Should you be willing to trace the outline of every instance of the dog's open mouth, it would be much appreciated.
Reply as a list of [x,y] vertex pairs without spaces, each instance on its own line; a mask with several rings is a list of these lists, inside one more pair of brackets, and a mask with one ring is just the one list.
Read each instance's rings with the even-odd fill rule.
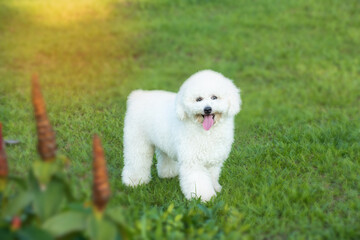
[[202,114],[197,114],[195,117],[196,121],[201,124],[206,131],[207,131],[218,122],[221,118],[222,114],[220,113],[215,113],[213,114],[204,115]]
[[204,129],[207,131],[214,125],[215,114],[209,114],[207,115],[202,115],[203,119],[203,120],[202,124]]

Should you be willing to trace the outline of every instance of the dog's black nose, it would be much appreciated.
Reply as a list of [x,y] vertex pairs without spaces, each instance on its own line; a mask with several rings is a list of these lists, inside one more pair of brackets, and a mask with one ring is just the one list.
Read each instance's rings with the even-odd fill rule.
[[206,114],[210,114],[212,112],[212,108],[208,106],[204,108],[204,113]]

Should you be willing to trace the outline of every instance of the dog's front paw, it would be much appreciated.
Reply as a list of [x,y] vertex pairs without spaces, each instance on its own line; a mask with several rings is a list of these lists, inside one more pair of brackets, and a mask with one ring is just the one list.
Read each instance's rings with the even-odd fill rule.
[[217,182],[215,182],[213,188],[214,186],[214,188],[216,192],[221,192],[222,188],[222,186]]
[[149,183],[150,182],[150,178],[146,178],[132,177],[125,177],[123,176],[122,180],[125,185],[133,187],[140,185]]
[[214,188],[210,179],[205,176],[202,178],[198,176],[190,182],[186,182],[186,180],[191,180],[189,179],[180,179],[182,187],[182,190],[186,198],[189,200],[192,198],[201,198],[201,201],[205,202],[210,200],[212,197],[216,196],[216,193]]
[[131,172],[124,169],[124,170],[122,174],[122,181],[125,185],[133,187],[140,185],[149,183],[151,179],[152,178],[148,175],[141,175],[137,173],[131,173]]
[[210,200],[211,198],[216,196],[216,191],[215,193],[214,189],[209,189],[209,191],[202,191],[192,192],[191,194],[191,198],[196,198],[200,197],[201,201],[206,202]]

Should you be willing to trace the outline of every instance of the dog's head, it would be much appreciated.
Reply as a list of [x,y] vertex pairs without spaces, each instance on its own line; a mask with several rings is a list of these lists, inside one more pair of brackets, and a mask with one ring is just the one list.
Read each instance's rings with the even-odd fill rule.
[[208,130],[215,124],[219,122],[224,118],[233,117],[240,111],[241,104],[240,91],[233,83],[230,79],[228,79],[221,74],[210,70],[202,70],[204,71],[197,72],[184,82],[179,91],[176,98],[176,114],[180,120],[185,120],[189,119],[194,121],[198,124],[202,124],[204,129]]

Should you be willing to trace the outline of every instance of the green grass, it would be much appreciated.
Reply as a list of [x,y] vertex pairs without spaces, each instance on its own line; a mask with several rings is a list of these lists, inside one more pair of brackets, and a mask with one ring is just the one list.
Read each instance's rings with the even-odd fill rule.
[[40,0],[0,0],[0,120],[4,125],[4,134],[6,139],[19,139],[21,144],[7,147],[11,173],[23,174],[36,157],[35,148],[36,142],[30,94],[30,75],[35,72],[39,74],[50,118],[55,128],[60,152],[71,158],[75,186],[90,197],[91,163],[91,136],[98,132],[102,137],[107,157],[113,192],[112,205],[123,205],[133,210],[135,219],[140,217],[143,211],[152,207],[167,208],[173,202],[176,208],[183,206],[186,201],[181,192],[177,179],[164,180],[158,178],[154,167],[151,184],[134,189],[125,188],[119,180],[123,164],[122,149],[122,131],[126,97],[131,90],[138,88],[177,91],[182,82],[195,71],[210,68],[220,72],[232,79],[242,89],[243,109],[236,118],[235,142],[230,156],[223,168],[220,180],[224,190],[207,206],[211,208],[221,201],[237,209],[243,216],[242,223],[248,226],[247,234],[256,239],[360,239],[360,35],[360,2],[356,0],[293,1],[283,0],[265,1],[156,0],[117,1],[113,0],[99,1],[92,0],[48,2]]

